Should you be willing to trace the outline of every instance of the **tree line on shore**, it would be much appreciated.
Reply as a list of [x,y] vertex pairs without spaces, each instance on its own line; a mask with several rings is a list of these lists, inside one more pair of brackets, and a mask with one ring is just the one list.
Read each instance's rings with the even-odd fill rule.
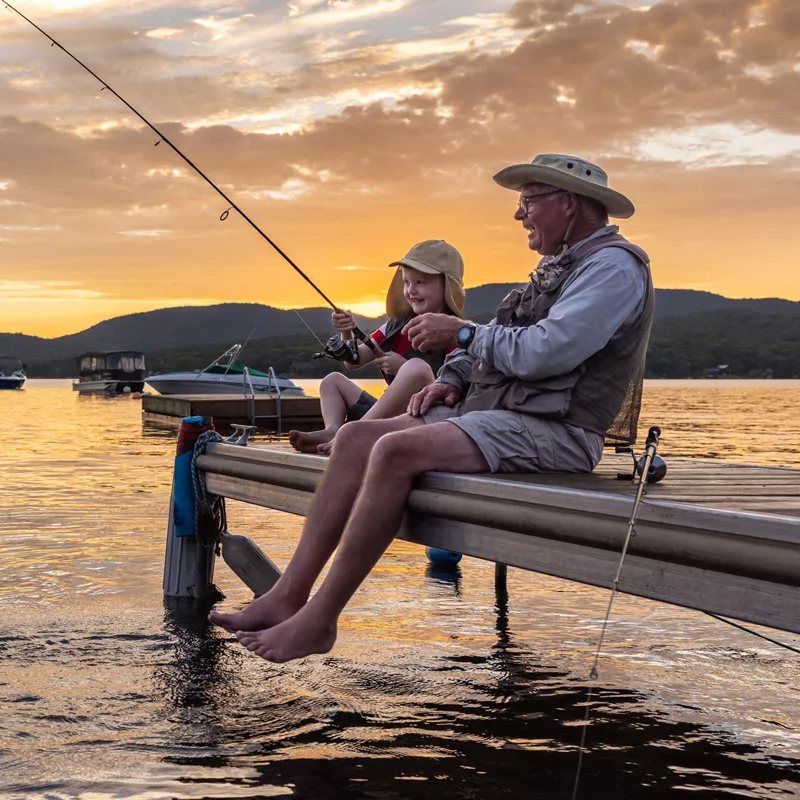
[[[726,365],[725,375],[758,378],[764,377],[785,378],[800,378],[800,316],[743,311],[713,310],[680,317],[656,319],[648,348],[646,378],[705,378],[721,365]],[[266,371],[271,365],[280,376],[299,378],[320,378],[332,371],[345,371],[341,364],[326,358],[317,360],[312,357],[322,348],[309,334],[295,334],[287,336],[273,336],[248,342],[241,359],[250,368]],[[184,346],[145,352],[148,373],[201,370],[230,346],[228,342],[195,346]],[[76,373],[73,359],[56,359],[29,365],[31,377],[71,377]],[[371,365],[358,374],[364,377],[381,377]],[[324,342],[330,331],[318,331],[319,338]],[[475,321],[488,321],[483,315]]]

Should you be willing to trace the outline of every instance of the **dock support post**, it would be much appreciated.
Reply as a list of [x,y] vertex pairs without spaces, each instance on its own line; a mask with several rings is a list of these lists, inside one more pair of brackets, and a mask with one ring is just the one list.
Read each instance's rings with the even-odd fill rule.
[[192,484],[191,465],[195,442],[200,435],[208,430],[213,430],[213,424],[210,418],[188,417],[182,420],[177,446],[167,534],[163,584],[163,596],[174,598],[205,599],[220,598],[220,593],[213,583],[215,560],[215,548],[204,544],[195,533],[194,489]]
[[495,566],[494,584],[496,596],[498,599],[502,597],[507,599],[507,565],[496,561]]

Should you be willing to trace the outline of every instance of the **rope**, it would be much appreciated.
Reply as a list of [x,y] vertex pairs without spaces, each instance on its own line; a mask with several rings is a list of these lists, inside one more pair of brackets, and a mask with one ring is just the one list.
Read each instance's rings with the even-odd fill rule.
[[[200,470],[197,465],[197,459],[204,454],[207,444],[214,442],[222,442],[226,440],[218,432],[210,430],[201,434],[195,442],[191,464],[191,474],[194,492],[195,503],[194,507],[195,535],[198,540],[203,546],[210,547],[215,546],[219,538],[220,533],[225,529],[225,509],[224,498],[210,493],[207,488],[205,473]],[[203,528],[208,528],[204,521],[209,519],[213,521],[211,529],[214,538],[201,534]]]

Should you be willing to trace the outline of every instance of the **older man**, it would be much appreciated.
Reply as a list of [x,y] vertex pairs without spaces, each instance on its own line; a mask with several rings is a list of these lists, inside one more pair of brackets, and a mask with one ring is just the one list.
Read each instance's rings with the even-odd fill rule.
[[[270,661],[281,662],[332,649],[340,613],[397,533],[414,477],[426,471],[483,472],[591,471],[600,459],[604,437],[630,442],[635,435],[646,346],[655,306],[647,255],[608,225],[608,215],[627,219],[635,212],[630,200],[608,187],[607,175],[598,166],[573,156],[539,155],[529,164],[509,166],[494,177],[499,185],[519,192],[519,206],[514,216],[528,232],[528,247],[544,256],[524,290],[515,290],[503,301],[492,324],[474,325],[444,314],[423,314],[408,323],[406,332],[415,348],[422,351],[459,344],[433,383],[413,397],[407,416],[343,426],[325,475],[309,511],[301,540],[284,574],[272,590],[235,615],[212,612],[210,619],[234,632],[245,647]],[[331,569],[317,592],[309,599],[313,584],[338,546]]]

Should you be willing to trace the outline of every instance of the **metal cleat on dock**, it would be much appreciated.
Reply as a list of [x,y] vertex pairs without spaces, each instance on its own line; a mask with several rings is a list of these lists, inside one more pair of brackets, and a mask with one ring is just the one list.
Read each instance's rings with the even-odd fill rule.
[[243,446],[247,446],[249,437],[255,434],[257,426],[240,424],[232,424],[231,426],[234,430],[232,434],[226,438],[226,442],[236,445]]

